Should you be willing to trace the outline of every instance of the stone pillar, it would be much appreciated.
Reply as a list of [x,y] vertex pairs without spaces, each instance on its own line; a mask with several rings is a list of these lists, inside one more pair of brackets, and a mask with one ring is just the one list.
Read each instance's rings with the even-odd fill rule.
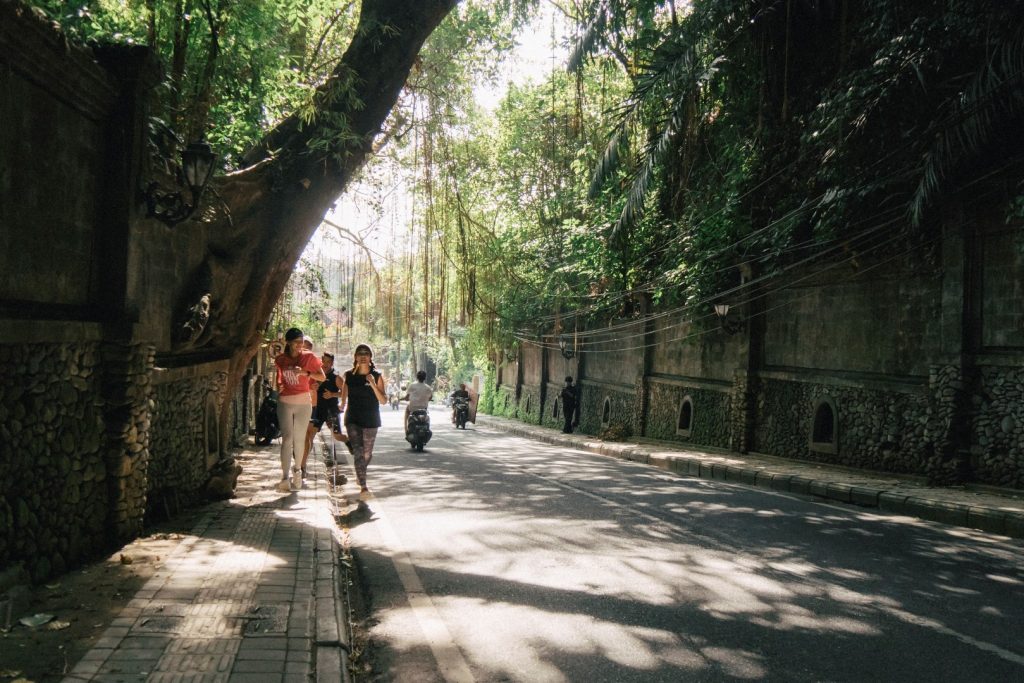
[[[730,398],[729,433],[729,449],[745,454],[752,448],[757,415],[757,376],[761,366],[764,330],[764,297],[760,296],[762,288],[755,285],[747,295],[749,302],[740,306],[743,324],[736,334],[738,346],[737,361]],[[754,278],[756,274],[752,267],[745,264],[740,267],[742,284]]]
[[963,365],[931,365],[928,380],[929,397],[925,438],[926,447],[924,469],[930,482],[943,485],[957,483],[969,477],[969,465],[968,454],[964,447],[968,430],[967,384]]
[[101,348],[103,417],[105,425],[104,461],[106,465],[110,506],[108,512],[109,527],[118,542],[127,542],[141,534],[145,512],[149,455],[151,414],[155,404],[151,376],[155,359],[155,350],[151,345],[107,342]]
[[641,357],[642,365],[637,384],[638,417],[637,434],[641,436],[646,436],[650,409],[650,377],[653,367],[655,336],[655,322],[649,318],[652,307],[650,295],[644,294],[641,302],[644,323],[643,346]]

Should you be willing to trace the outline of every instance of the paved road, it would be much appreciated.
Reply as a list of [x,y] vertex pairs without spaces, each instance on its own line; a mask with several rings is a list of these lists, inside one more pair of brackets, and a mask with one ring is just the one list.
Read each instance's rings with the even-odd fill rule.
[[399,414],[387,410],[370,472],[371,514],[354,518],[350,537],[368,600],[374,679],[384,681],[701,681],[734,680],[826,681],[1024,681],[1024,541],[720,482],[680,477],[646,466],[539,443],[484,428],[455,431],[440,408],[433,410],[435,436],[424,453],[413,453],[402,440]]

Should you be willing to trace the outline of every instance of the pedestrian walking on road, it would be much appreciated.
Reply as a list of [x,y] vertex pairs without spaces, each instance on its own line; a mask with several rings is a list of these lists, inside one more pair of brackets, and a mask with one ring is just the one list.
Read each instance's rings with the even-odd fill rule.
[[377,371],[372,361],[372,349],[367,344],[358,344],[354,351],[353,369],[345,372],[342,380],[340,401],[344,410],[344,420],[354,461],[354,467],[360,490],[360,500],[366,500],[370,494],[367,484],[367,469],[372,457],[373,448],[377,432],[381,422],[379,406],[387,403],[384,380],[381,373]]
[[310,395],[310,380],[323,382],[325,378],[321,362],[316,356],[303,348],[303,332],[297,328],[290,328],[285,335],[285,350],[275,358],[278,383],[280,390],[277,409],[282,441],[280,458],[281,462],[282,478],[276,487],[282,492],[300,489],[302,481],[300,467],[305,436],[312,409],[312,401]]
[[573,378],[570,376],[565,376],[565,386],[562,390],[560,396],[562,401],[562,405],[564,421],[563,433],[572,433],[574,428],[578,425],[577,405],[578,401],[577,399],[576,388],[573,384]]

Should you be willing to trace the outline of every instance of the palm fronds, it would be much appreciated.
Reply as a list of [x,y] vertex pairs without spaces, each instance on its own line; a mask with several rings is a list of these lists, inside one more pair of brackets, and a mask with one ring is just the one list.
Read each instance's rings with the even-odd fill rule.
[[587,58],[600,44],[605,34],[612,8],[610,0],[597,0],[592,5],[590,17],[583,32],[572,48],[568,62],[567,68],[570,73],[575,73],[581,69]]
[[659,126],[660,132],[645,149],[639,168],[632,178],[631,186],[622,210],[610,233],[612,239],[631,230],[643,215],[645,203],[649,195],[656,172],[672,150],[681,134],[698,125],[703,115],[699,106],[702,90],[713,77],[723,60],[721,56],[710,58],[690,43],[674,43],[661,48],[638,79],[630,100],[629,107],[625,109],[616,132],[595,172],[591,187],[592,197],[598,193],[601,185],[615,170],[620,160],[618,152],[622,144],[621,140],[631,120],[652,104],[669,110]]
[[946,100],[946,115],[937,119],[938,130],[931,148],[925,153],[918,183],[908,207],[911,223],[916,226],[920,224],[927,209],[942,190],[946,179],[965,161],[991,148],[997,142],[994,138],[1010,124],[1024,118],[1024,28],[988,52],[989,57],[954,95]]

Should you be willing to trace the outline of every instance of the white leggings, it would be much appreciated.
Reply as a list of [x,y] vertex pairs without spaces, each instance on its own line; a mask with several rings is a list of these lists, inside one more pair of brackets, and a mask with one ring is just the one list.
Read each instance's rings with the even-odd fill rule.
[[282,440],[280,457],[283,479],[288,479],[291,464],[293,459],[297,466],[301,462],[302,452],[304,447],[306,431],[311,417],[312,409],[311,404],[295,404],[279,401],[277,408],[278,419]]

